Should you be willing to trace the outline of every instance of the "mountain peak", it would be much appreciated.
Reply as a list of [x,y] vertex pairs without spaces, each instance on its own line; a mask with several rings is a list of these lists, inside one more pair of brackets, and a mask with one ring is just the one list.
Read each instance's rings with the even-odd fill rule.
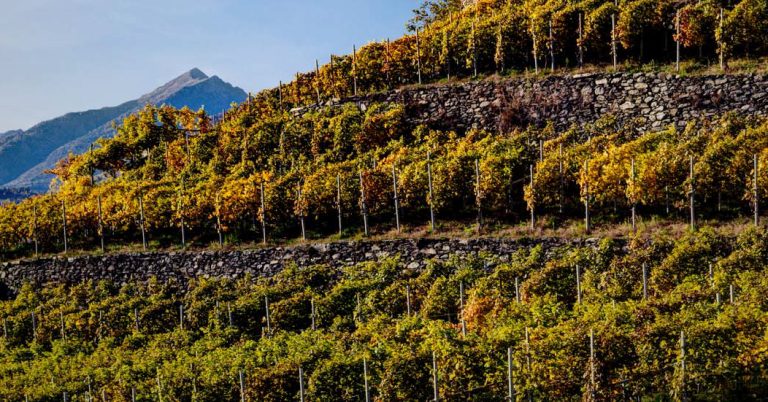
[[193,68],[177,77],[151,92],[142,96],[139,100],[140,103],[160,104],[166,99],[183,88],[195,85],[208,79],[208,76],[198,68]]
[[204,72],[199,69],[195,67],[190,70],[186,73],[183,75],[187,75],[190,77],[194,79],[204,79],[209,78]]

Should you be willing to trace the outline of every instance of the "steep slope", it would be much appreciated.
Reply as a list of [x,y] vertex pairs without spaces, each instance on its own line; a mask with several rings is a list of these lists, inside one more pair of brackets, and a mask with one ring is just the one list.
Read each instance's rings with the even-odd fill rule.
[[37,125],[29,130],[0,134],[0,183],[9,188],[28,187],[37,192],[47,191],[52,176],[44,173],[69,153],[81,153],[98,138],[113,135],[112,122],[134,112],[146,104],[167,104],[177,107],[188,106],[193,109],[204,107],[211,113],[218,113],[229,107],[232,102],[242,102],[248,96],[242,89],[235,87],[215,76],[209,77],[200,70],[195,68],[136,100],[130,101],[118,106],[77,113],[72,113]]

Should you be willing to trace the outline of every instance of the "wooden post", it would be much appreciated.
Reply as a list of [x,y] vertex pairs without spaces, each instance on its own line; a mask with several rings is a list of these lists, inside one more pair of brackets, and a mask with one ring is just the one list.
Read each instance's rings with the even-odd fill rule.
[[[530,207],[530,228],[532,231],[535,230],[535,201]],[[534,193],[534,165],[532,164],[529,166],[530,170],[530,185],[532,196]]]
[[617,71],[617,46],[616,23],[616,14],[612,12],[611,17],[611,49],[613,64],[613,69]]
[[562,215],[564,206],[563,207],[564,201],[564,176],[563,157],[562,142],[559,146],[559,159],[558,161],[559,169],[558,173],[559,177],[559,214]]
[[103,220],[102,203],[101,196],[100,193],[97,197],[98,222],[98,229],[100,241],[100,246],[102,253],[105,252],[105,242],[104,233]]
[[342,235],[342,219],[341,196],[341,185],[340,172],[336,177],[337,191],[337,196],[336,200],[338,217],[338,231],[340,238]]
[[417,61],[417,68],[418,84],[421,85],[422,83],[421,62],[420,40],[419,30],[420,29],[416,28],[416,39]]
[[353,52],[352,65],[353,87],[353,96],[357,96],[358,92],[357,85],[357,81],[356,60],[356,45],[353,45]]
[[310,302],[311,302],[311,328],[312,330],[316,330],[316,309],[314,299],[313,297]]
[[754,225],[759,227],[759,219],[760,221],[759,212],[759,204],[758,181],[758,173],[759,165],[758,156],[756,153],[753,158],[754,158],[753,164],[754,164],[753,194],[754,202]]
[[33,204],[33,235],[34,243],[35,257],[37,258],[39,255],[39,249],[38,232],[37,213],[37,209],[35,204]]
[[266,237],[266,219],[265,198],[265,188],[263,178],[260,184],[260,191],[261,211],[261,215],[262,237],[262,244],[266,245],[267,240]]
[[297,189],[297,199],[298,207],[299,205],[298,211],[300,222],[302,241],[306,241],[305,221],[303,208],[301,205],[302,192],[301,191],[301,185],[300,183]]
[[7,317],[6,319],[4,316],[3,321],[3,338],[6,339],[8,338]]
[[646,263],[642,263],[642,275],[643,295],[643,300],[647,300],[648,296],[647,280],[647,276],[648,272],[647,271],[647,267]]
[[184,330],[184,308],[183,304],[180,304],[179,307],[179,319],[180,329],[183,330]]
[[183,201],[184,193],[184,182],[182,179],[182,185],[179,191],[178,198],[180,222],[181,240],[182,248],[186,248],[186,234],[185,230],[184,211],[184,205]]
[[593,329],[590,329],[589,342],[590,340],[590,387],[591,399],[592,401],[596,400],[596,383],[595,360],[594,333]]
[[240,402],[245,402],[245,397],[244,378],[244,374],[242,370],[240,370],[239,373],[239,378],[240,398]]
[[61,333],[61,337],[62,339],[66,339],[66,335],[64,318],[63,311],[60,311],[60,319]]
[[514,281],[515,290],[515,294],[516,302],[519,303],[521,302],[521,299],[519,285],[519,277],[515,277],[515,283]]
[[282,110],[283,106],[283,98],[282,89],[283,85],[282,81],[279,81],[278,91],[279,109]]
[[157,386],[158,398],[159,402],[161,402],[163,401],[162,392],[162,385],[159,371],[158,369],[156,377],[157,381]]
[[480,232],[482,228],[483,224],[482,207],[481,196],[482,196],[480,188],[480,178],[479,159],[475,158],[475,191],[477,210],[477,214],[478,232]]
[[675,68],[676,72],[680,72],[680,41],[679,37],[680,33],[680,12],[681,11],[677,10],[675,16],[675,29],[676,33],[675,37],[676,49],[676,59]]
[[268,296],[265,296],[265,314],[267,327],[267,331],[268,335],[271,335],[271,325],[270,316],[269,303]]
[[139,322],[138,309],[136,308],[134,308],[134,321],[136,330],[138,333],[140,329]]
[[131,389],[131,400],[132,402],[136,402],[136,391],[135,386],[132,386]]
[[686,361],[685,342],[685,336],[684,331],[681,331],[680,336],[680,353],[681,363],[680,361],[681,367],[681,399],[686,401],[685,382]]
[[583,67],[583,14],[579,12],[578,17],[578,61],[580,71]]
[[301,87],[300,76],[299,72],[296,72],[295,78],[296,92],[296,100],[298,104],[301,104]]
[[227,305],[228,315],[228,323],[230,327],[233,326],[233,319],[232,314],[231,305],[228,301]]
[[33,340],[36,340],[37,336],[37,324],[34,309],[31,313],[32,328],[33,336]]
[[550,69],[551,72],[554,72],[555,67],[554,50],[553,28],[552,27],[552,20],[550,17],[549,24],[549,41],[550,59],[551,64]]
[[143,193],[140,189],[139,193],[139,197],[140,219],[140,225],[142,237],[142,246],[144,251],[146,251],[147,247],[146,241],[146,237],[145,220],[143,204]]
[[410,286],[408,285],[406,285],[406,300],[407,316],[411,316],[411,305],[410,290]]
[[365,397],[365,402],[370,402],[369,386],[368,381],[368,375],[367,362],[365,358],[363,360],[364,377]]
[[476,10],[472,23],[472,28],[471,26],[472,31],[473,51],[473,76],[475,79],[478,75],[477,58],[477,49],[476,26]]
[[64,251],[65,255],[68,251],[68,245],[67,228],[67,224],[66,207],[65,203],[62,199],[62,211],[63,229]]
[[733,304],[734,302],[734,288],[733,284],[730,284],[729,287],[729,300],[730,304]]
[[430,153],[428,150],[427,159],[428,159],[427,164],[428,188],[429,205],[430,211],[430,216],[431,230],[433,233],[436,231],[435,216],[434,209],[433,186],[432,174]]
[[220,195],[218,192],[215,197],[215,204],[216,224],[217,232],[218,236],[219,246],[223,246],[223,238],[221,221],[220,212]]
[[320,83],[319,62],[316,58],[315,82],[317,101],[318,105],[320,105],[322,101],[321,102]]
[[690,226],[692,230],[696,231],[695,208],[695,200],[694,169],[694,165],[693,156],[690,156],[690,187],[689,192],[690,214]]
[[[589,180],[587,180],[585,184],[585,199],[584,204],[585,202],[585,233],[588,234],[591,232],[591,226],[589,205],[590,205]],[[589,159],[585,163],[585,174],[589,177]]]
[[535,73],[538,74],[539,71],[538,66],[538,51],[537,36],[535,30],[532,29],[533,54],[534,68]]
[[466,323],[464,317],[464,285],[463,281],[461,282],[460,283],[460,310],[459,312],[461,320],[460,320],[462,332],[462,336],[466,338]]
[[438,376],[437,367],[436,355],[434,349],[432,352],[432,369],[433,391],[434,397],[433,402],[438,402],[439,400]]
[[399,206],[398,189],[397,183],[396,168],[393,163],[392,172],[393,185],[394,201],[396,227],[398,234],[401,231],[400,224]]
[[299,375],[300,395],[300,402],[304,402],[304,389],[303,374],[303,370],[301,366],[299,366]]
[[[632,231],[635,232],[636,230],[636,203],[633,196],[631,210],[631,217]],[[631,160],[631,176],[632,184],[634,187],[636,176],[635,164],[635,160],[633,157]]]
[[507,349],[507,384],[508,390],[507,401],[514,402],[516,398],[514,387],[512,379],[513,366],[512,353],[512,349],[511,347]]
[[362,169],[359,172],[359,177],[361,193],[361,208],[363,217],[364,229],[364,233],[366,237],[369,236],[368,218],[368,214],[366,202],[364,183]]
[[[719,49],[719,64],[721,71],[725,71],[725,39],[721,35],[721,40],[718,45]],[[721,6],[719,14],[719,29],[721,33],[723,31],[724,17],[724,10]]]
[[581,275],[580,268],[580,267],[577,263],[576,268],[576,283],[577,299],[577,303],[581,304],[582,300],[581,286],[581,282],[580,273]]
[[389,89],[391,88],[390,65],[390,40],[391,39],[387,38],[385,46],[385,55],[386,77],[387,88]]

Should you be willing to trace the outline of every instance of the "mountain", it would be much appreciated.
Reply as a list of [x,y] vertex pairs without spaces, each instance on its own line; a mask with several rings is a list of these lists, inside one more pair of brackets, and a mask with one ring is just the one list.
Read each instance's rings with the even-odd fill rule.
[[115,135],[111,124],[149,104],[167,104],[178,108],[186,106],[196,110],[203,106],[209,114],[216,114],[228,109],[233,102],[243,102],[248,96],[241,88],[235,87],[216,76],[209,77],[199,69],[194,68],[140,98],[115,106],[81,112],[72,113],[38,124],[26,131],[18,130],[0,133],[0,187],[9,188],[28,188],[36,192],[47,192],[52,176],[43,172],[71,153],[83,153],[97,138]]

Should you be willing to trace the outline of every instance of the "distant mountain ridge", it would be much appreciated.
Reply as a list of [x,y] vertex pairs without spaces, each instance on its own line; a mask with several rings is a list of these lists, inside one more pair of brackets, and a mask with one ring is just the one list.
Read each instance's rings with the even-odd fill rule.
[[116,106],[68,114],[51,120],[40,123],[26,131],[18,130],[0,133],[0,187],[11,188],[28,188],[37,192],[43,192],[48,190],[52,176],[43,172],[52,167],[71,152],[75,154],[85,152],[92,143],[101,137],[111,137],[114,133],[111,124],[149,104],[161,105],[165,104],[179,108],[187,106],[195,110],[204,107],[210,114],[216,114],[228,109],[233,102],[244,102],[248,93],[214,76],[210,77],[195,67],[142,97]]

